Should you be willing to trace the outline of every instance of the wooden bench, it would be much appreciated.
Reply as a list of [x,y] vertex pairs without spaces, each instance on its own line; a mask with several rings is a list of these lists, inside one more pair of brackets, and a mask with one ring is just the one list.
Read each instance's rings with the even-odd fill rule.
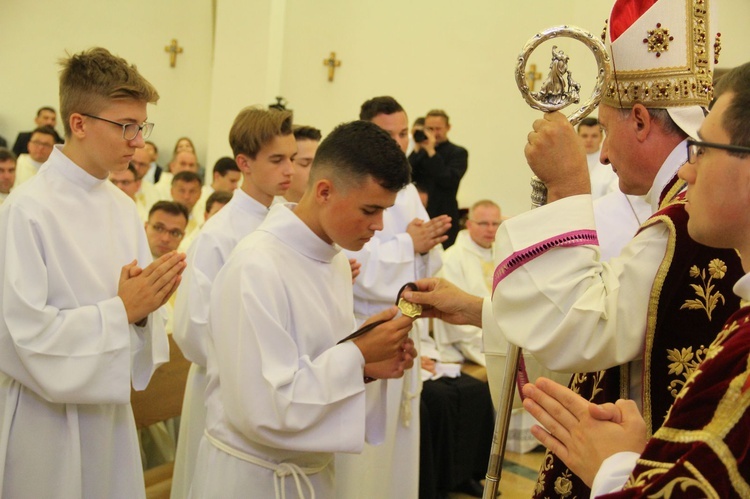
[[[137,429],[145,428],[153,424],[171,419],[179,416],[181,412],[187,377],[191,362],[185,358],[177,345],[169,334],[170,358],[169,362],[159,367],[153,375],[147,388],[142,391],[131,390],[131,401]],[[147,499],[168,499],[170,495],[174,462],[170,462],[144,471],[144,477]]]
[[486,383],[488,379],[486,367],[480,365],[473,362],[469,360],[465,360],[461,368],[462,373],[469,375],[481,381]]

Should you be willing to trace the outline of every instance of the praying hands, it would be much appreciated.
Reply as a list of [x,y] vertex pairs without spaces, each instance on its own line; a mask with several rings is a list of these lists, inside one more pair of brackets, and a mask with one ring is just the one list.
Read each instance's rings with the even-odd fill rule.
[[618,452],[635,452],[640,454],[644,450],[647,440],[645,423],[633,400],[618,400],[615,404],[610,403],[599,405],[591,403],[571,390],[546,378],[540,378],[534,383],[529,383],[523,387],[523,393],[526,397],[523,403],[525,409],[545,427],[535,425],[532,429],[532,433],[538,440],[555,454],[577,475],[590,487],[603,461]]
[[118,290],[118,295],[123,300],[129,323],[137,323],[145,318],[149,314],[166,303],[177,288],[186,265],[184,253],[171,252],[162,256],[143,269],[137,266],[137,262],[133,261],[122,268]]

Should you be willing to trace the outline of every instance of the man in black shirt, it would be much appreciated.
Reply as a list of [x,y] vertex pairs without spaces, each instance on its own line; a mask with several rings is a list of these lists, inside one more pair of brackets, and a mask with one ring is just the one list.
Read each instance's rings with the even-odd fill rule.
[[[55,109],[48,106],[44,106],[38,110],[35,119],[36,128],[45,126],[49,126],[54,133],[55,143],[59,144],[64,142],[55,129],[57,116]],[[28,144],[34,131],[30,131],[28,132],[20,132],[17,137],[13,147],[13,151],[16,156],[20,156],[22,154],[28,153]]]
[[427,195],[427,211],[431,218],[445,214],[449,215],[452,219],[452,225],[447,234],[449,238],[443,243],[444,249],[452,245],[459,230],[459,211],[456,196],[460,182],[467,169],[468,163],[468,151],[463,147],[453,144],[448,139],[447,134],[451,127],[448,116],[443,110],[435,109],[428,112],[425,118],[424,131],[426,138],[422,141],[416,143],[415,150],[409,155],[409,161],[412,167],[412,178],[415,184],[419,185],[426,189]]

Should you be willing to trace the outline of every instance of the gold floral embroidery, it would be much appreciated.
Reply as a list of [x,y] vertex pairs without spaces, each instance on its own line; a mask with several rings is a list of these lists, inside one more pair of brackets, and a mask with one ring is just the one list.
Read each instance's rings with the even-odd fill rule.
[[594,373],[574,373],[571,385],[571,390],[580,395],[580,387],[587,379],[589,374],[591,374],[593,381],[592,392],[589,397],[589,401],[592,401],[597,394],[602,390],[599,386],[603,380],[606,371],[601,371]]
[[712,282],[715,279],[722,279],[725,275],[727,271],[727,266],[721,259],[714,259],[709,262],[708,269],[708,279],[706,279],[706,269],[700,269],[694,264],[689,271],[690,277],[701,279],[702,285],[693,284],[689,285],[695,290],[698,299],[687,299],[680,309],[698,310],[703,309],[707,314],[709,321],[713,311],[720,302],[725,303],[725,299],[719,291],[712,293],[715,286]]
[[670,382],[667,388],[673,397],[676,397],[687,381],[695,370],[704,359],[707,349],[703,345],[694,352],[692,346],[680,349],[667,349],[668,360],[672,362],[668,365],[669,369],[668,375],[675,374],[685,379],[676,379]]
[[558,494],[563,498],[566,498],[572,494],[573,483],[570,479],[571,475],[571,471],[566,469],[562,476],[558,477],[555,481],[554,487],[554,491]]
[[708,351],[704,360],[712,359],[720,352],[723,350],[723,344],[729,336],[733,334],[740,326],[735,320],[731,324],[727,324],[717,336],[714,340],[709,347]]
[[547,472],[553,468],[553,462],[554,456],[548,449],[545,454],[544,460],[542,464],[535,488],[535,495],[540,495],[544,491],[545,485],[545,480]]
[[638,475],[631,474],[622,489],[627,489],[637,487],[643,487],[649,481],[660,475],[667,473],[671,467],[663,465],[659,466],[659,463],[653,463],[653,467],[642,472]]

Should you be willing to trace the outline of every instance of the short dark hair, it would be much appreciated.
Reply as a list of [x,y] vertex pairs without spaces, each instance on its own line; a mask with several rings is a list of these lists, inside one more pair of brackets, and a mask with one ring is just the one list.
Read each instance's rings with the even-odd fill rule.
[[133,173],[134,179],[135,181],[139,180],[138,173],[137,175],[137,170],[133,164],[134,163],[130,162],[127,167],[127,170]]
[[189,219],[189,212],[186,206],[183,205],[183,204],[172,201],[162,200],[155,203],[150,209],[148,215],[149,220],[153,213],[157,211],[163,211],[170,214],[175,215],[181,215],[185,217],[186,221],[190,220]]
[[294,136],[297,141],[303,140],[307,140],[320,141],[322,137],[321,131],[319,129],[309,126],[297,125],[293,125],[293,132]]
[[207,199],[205,205],[205,212],[208,213],[211,209],[214,204],[217,203],[225,205],[232,199],[233,192],[223,191],[214,191]]
[[360,120],[339,125],[321,142],[311,168],[310,179],[316,179],[323,175],[329,174],[346,186],[359,185],[370,176],[384,188],[396,193],[410,182],[410,166],[403,152],[389,134],[371,122]]
[[380,114],[390,115],[399,112],[404,112],[403,108],[392,96],[379,96],[366,101],[362,104],[359,116],[360,120],[371,121],[376,116]]
[[5,162],[11,160],[16,163],[16,155],[10,150],[4,147],[0,147],[0,162]]
[[[664,108],[646,108],[651,119],[659,125],[665,134],[677,136],[683,139],[689,135],[678,125],[674,121],[670,115],[668,109]],[[624,118],[630,115],[633,108],[619,108],[620,115]]]
[[43,106],[38,109],[36,116],[39,117],[43,111],[47,111],[57,114],[56,110],[53,107],[49,106]]
[[226,176],[229,171],[235,171],[239,172],[240,170],[234,158],[228,157],[223,157],[217,160],[213,168],[213,173],[219,173],[222,177]]
[[424,126],[425,122],[425,117],[418,117],[414,122],[412,126],[412,127],[417,126]]
[[579,130],[581,126],[590,127],[600,126],[598,119],[594,117],[588,117],[581,120],[581,121],[578,125],[577,130]]
[[445,111],[441,109],[433,109],[429,111],[428,112],[425,117],[442,117],[447,125],[450,125],[450,122],[449,117]]
[[190,171],[182,171],[176,174],[175,174],[171,182],[172,187],[176,182],[180,181],[188,183],[197,182],[202,186],[203,184],[201,177],[197,173]]
[[51,136],[55,142],[57,142],[58,136],[54,128],[48,125],[44,125],[36,128],[32,131],[31,135],[36,134],[34,133],[39,133]]
[[[715,94],[717,98],[726,93],[734,93],[731,105],[727,108],[722,121],[722,125],[729,135],[731,144],[750,148],[750,63],[746,63],[731,70],[719,79],[715,88]],[[730,152],[730,154],[746,158],[747,154]]]

